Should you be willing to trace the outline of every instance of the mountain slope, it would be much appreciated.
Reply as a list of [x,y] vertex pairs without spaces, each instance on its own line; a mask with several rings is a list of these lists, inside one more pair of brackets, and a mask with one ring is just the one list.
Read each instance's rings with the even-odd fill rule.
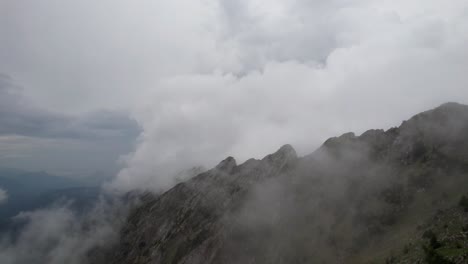
[[[158,196],[149,194],[143,197],[143,203],[132,211],[122,231],[119,243],[108,251],[104,263],[337,263],[414,263],[433,260],[451,263],[466,263],[468,258],[466,253],[468,230],[461,229],[468,224],[466,214],[457,204],[463,194],[468,191],[468,106],[449,103],[432,110],[421,113],[402,123],[400,127],[387,130],[370,130],[359,136],[349,133],[327,140],[315,153],[299,158],[291,146],[286,145],[276,152],[260,160],[251,159],[240,165],[231,157],[224,160],[216,167],[185,182]],[[459,236],[453,241],[446,236],[439,241],[440,247],[430,248],[421,233],[438,235],[440,230],[433,220],[436,213],[447,222],[442,224]]]

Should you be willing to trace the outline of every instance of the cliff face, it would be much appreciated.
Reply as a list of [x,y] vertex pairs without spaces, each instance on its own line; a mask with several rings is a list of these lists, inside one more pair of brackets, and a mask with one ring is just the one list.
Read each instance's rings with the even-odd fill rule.
[[[399,127],[388,130],[370,130],[357,137],[351,133],[327,140],[315,153],[299,158],[291,146],[285,145],[276,152],[260,160],[251,159],[240,165],[231,157],[226,158],[218,166],[174,187],[160,196],[148,194],[142,197],[142,203],[132,211],[122,231],[119,243],[108,252],[105,263],[194,263],[362,263],[375,260],[380,263],[390,259],[394,264],[409,258],[397,253],[410,245],[414,246],[413,261],[424,260],[425,256],[419,244],[420,233],[431,226],[431,218],[438,210],[458,211],[457,200],[468,191],[468,106],[450,103],[414,116]],[[457,246],[468,248],[468,239],[456,240]],[[461,250],[454,263],[468,261]],[[455,247],[455,242],[442,241],[447,248]],[[460,225],[468,224],[461,211]]]

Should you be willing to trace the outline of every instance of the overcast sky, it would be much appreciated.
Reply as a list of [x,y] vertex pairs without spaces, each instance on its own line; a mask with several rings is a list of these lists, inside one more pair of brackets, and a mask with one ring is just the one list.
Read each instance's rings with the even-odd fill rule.
[[44,106],[40,106],[22,94],[22,89],[14,84],[11,78],[5,75],[0,75],[0,166],[30,170],[42,170],[61,175],[76,175],[87,176],[98,171],[109,173],[119,168],[117,161],[121,156],[133,150],[136,140],[141,130],[135,120],[131,118],[128,112],[121,110],[92,110],[79,114],[67,114],[57,110],[49,110]]
[[[35,166],[57,162],[59,167],[75,166],[83,167],[107,156],[107,165],[119,159],[126,168],[118,176],[114,185],[125,188],[144,186],[168,186],[173,181],[167,176],[175,171],[197,165],[212,166],[230,154],[241,161],[251,157],[260,158],[289,142],[301,154],[311,152],[327,138],[351,131],[359,133],[371,128],[389,128],[417,113],[448,101],[468,102],[468,0],[331,0],[327,1],[285,0],[158,0],[41,0],[0,0],[0,163]],[[38,152],[54,154],[38,156]]]

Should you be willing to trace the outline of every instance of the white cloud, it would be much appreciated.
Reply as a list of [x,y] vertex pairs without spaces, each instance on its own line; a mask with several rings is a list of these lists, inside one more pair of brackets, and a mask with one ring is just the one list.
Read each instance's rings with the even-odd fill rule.
[[[137,115],[144,130],[139,147],[128,159],[128,168],[122,171],[114,184],[128,188],[145,187],[166,188],[172,184],[171,172],[181,168],[202,164],[210,167],[229,154],[243,160],[253,156],[259,157],[273,151],[283,143],[292,143],[302,154],[310,152],[328,137],[349,131],[362,132],[366,129],[395,127],[404,118],[447,101],[468,102],[467,77],[465,73],[468,69],[468,51],[465,47],[468,43],[468,18],[463,10],[467,3],[457,2],[459,9],[445,8],[436,1],[427,4],[424,12],[413,10],[412,6],[394,4],[384,1],[382,8],[366,1],[348,2],[335,1],[330,4],[307,4],[301,2],[279,15],[252,9],[249,2],[228,7],[232,21],[227,43],[232,44],[245,73],[239,78],[228,71],[216,71],[208,73],[175,75],[160,79],[146,98]],[[317,54],[316,41],[329,35],[334,42],[325,46],[330,52]],[[307,15],[309,10],[316,10],[319,20]],[[237,19],[248,24],[235,29]],[[285,23],[300,20],[300,29],[297,23]]]

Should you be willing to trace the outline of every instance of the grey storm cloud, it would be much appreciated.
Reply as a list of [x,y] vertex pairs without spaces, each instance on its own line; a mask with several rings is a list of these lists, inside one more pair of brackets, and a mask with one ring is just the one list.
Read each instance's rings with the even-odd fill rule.
[[111,137],[115,137],[136,138],[140,131],[138,124],[125,113],[112,111],[97,111],[76,116],[57,113],[37,106],[32,102],[22,96],[21,91],[18,86],[14,85],[12,79],[5,75],[0,75],[0,135],[17,135],[31,137],[54,138],[83,139],[91,140],[104,139]]
[[86,176],[100,171],[99,176],[106,176],[110,173],[114,173],[121,166],[119,162],[120,156],[124,155],[131,151],[141,131],[139,124],[130,115],[126,110],[102,110],[96,109],[83,113],[65,113],[55,110],[51,110],[34,102],[13,79],[4,74],[0,78],[0,167],[13,167],[28,170],[45,170],[58,175]]

